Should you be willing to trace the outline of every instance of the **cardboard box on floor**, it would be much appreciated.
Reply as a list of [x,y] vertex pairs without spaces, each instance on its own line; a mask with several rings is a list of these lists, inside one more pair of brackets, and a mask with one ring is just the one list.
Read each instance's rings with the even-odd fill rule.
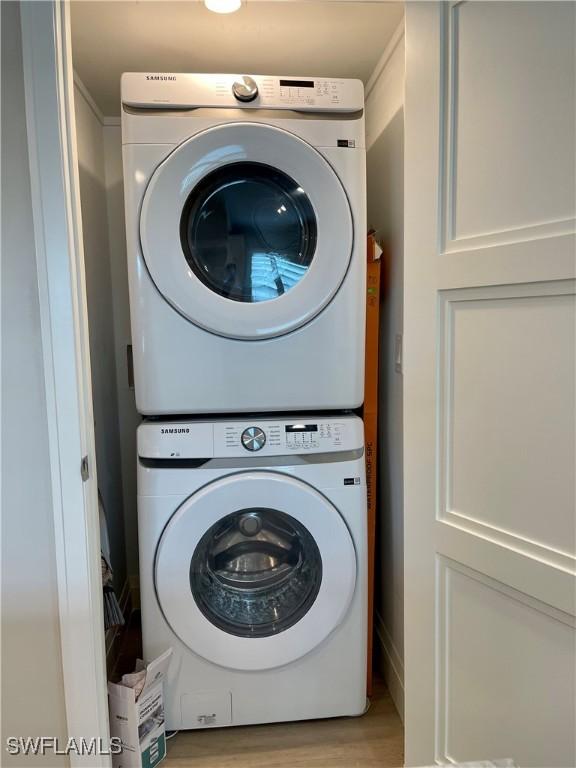
[[368,653],[367,676],[367,694],[371,696],[373,679],[372,664],[374,622],[374,587],[377,486],[378,388],[379,364],[379,330],[381,267],[381,258],[382,252],[373,235],[368,235],[367,244],[367,283],[366,308],[365,388],[363,413],[365,437],[365,450],[367,493],[368,549]]
[[131,687],[127,684],[108,683],[111,736],[120,738],[122,743],[122,753],[112,756],[113,768],[154,768],[163,760],[166,754],[165,722],[163,696],[163,682],[171,659],[172,649],[170,649],[146,666],[142,661],[137,666],[137,672],[123,677],[123,682],[128,678],[135,678],[138,671],[146,670],[142,687]]

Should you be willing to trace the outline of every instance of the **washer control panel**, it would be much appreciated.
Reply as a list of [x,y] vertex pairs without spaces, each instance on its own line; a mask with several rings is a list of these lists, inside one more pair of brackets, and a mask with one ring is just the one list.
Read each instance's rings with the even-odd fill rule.
[[323,422],[319,424],[315,423],[299,423],[285,426],[286,445],[289,450],[307,450],[323,446],[329,445],[336,449],[342,446],[342,434],[343,424],[336,422]]
[[249,417],[245,420],[202,421],[197,419],[165,421],[146,420],[140,425],[137,432],[138,455],[142,458],[169,460],[196,459],[264,457],[330,453],[362,449],[364,444],[363,423],[357,416],[345,414],[337,417],[318,417],[308,414],[303,416],[267,418]]
[[[293,421],[260,421],[248,424],[231,422],[214,424],[214,456],[235,456],[246,455],[246,451],[263,455],[281,455],[331,452],[351,449],[350,442],[357,443],[350,432],[352,422],[349,418],[316,420],[307,416]],[[361,440],[359,445],[353,444],[353,448],[361,447]]]

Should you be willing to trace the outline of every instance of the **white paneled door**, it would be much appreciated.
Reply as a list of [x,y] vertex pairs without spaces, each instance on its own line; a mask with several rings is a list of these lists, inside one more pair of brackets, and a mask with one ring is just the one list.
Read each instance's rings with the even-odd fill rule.
[[575,557],[576,553],[575,500],[575,276],[575,4],[571,2],[409,2],[406,7],[405,347],[404,368],[406,763],[412,765],[509,757],[522,767],[576,766]]

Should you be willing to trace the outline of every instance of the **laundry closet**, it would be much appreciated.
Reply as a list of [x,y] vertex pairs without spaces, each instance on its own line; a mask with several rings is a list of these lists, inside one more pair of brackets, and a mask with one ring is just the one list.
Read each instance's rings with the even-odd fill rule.
[[[204,2],[84,2],[70,4],[75,118],[102,542],[125,627],[106,630],[108,676],[117,680],[141,653],[157,655],[174,639],[166,712],[171,732],[166,761],[245,765],[325,764],[414,765],[511,756],[522,766],[574,764],[574,612],[573,432],[566,417],[574,408],[574,3],[248,1],[232,14],[213,13]],[[363,285],[368,252],[380,259],[378,352],[368,356],[368,368],[378,372],[377,461],[369,469],[376,482],[375,528],[367,536],[365,460],[363,390],[364,315],[375,285]],[[238,599],[251,578],[256,586],[249,600]]]
[[[375,652],[376,697],[372,726],[391,729],[390,759],[402,760],[402,684],[388,659],[402,655],[401,374],[387,360],[401,329],[403,12],[403,3],[248,3],[232,14],[213,13],[202,3],[73,3],[71,19],[76,127],[91,360],[98,481],[115,593],[128,624],[107,630],[108,676],[117,679],[141,652],[140,607],[150,656],[170,646],[170,635],[158,636],[154,627],[165,620],[202,662],[185,672],[186,657],[173,660],[174,705],[167,703],[167,717],[172,730],[362,714],[366,707],[366,654]],[[188,553],[186,576],[168,575],[203,515],[219,546],[228,536],[240,553],[255,532],[264,558],[279,557],[279,574],[304,563],[284,598],[294,616],[266,618],[265,607],[236,608],[237,627],[219,604],[234,597],[239,589],[211,602],[205,574],[196,594]],[[365,279],[368,228],[385,254],[381,325],[380,389],[382,460],[378,468],[379,506],[375,573],[368,588],[363,431]],[[269,485],[246,490],[203,462],[210,457],[238,473],[270,472]],[[366,608],[369,589],[375,606],[375,646],[368,645]],[[224,505],[245,510],[234,523],[217,528],[219,511]],[[180,755],[206,735],[198,730],[172,742]],[[181,510],[210,483],[215,492],[186,515]],[[257,630],[242,631],[243,611],[260,611]],[[295,477],[283,484],[287,452],[295,453]],[[168,510],[154,508],[151,499],[165,492],[170,499]],[[140,264],[127,259],[127,243],[145,254]],[[267,523],[262,510],[291,505],[292,515],[272,511]],[[132,180],[125,202],[121,130],[124,134],[124,172]],[[236,232],[224,246],[217,245],[222,231]],[[137,475],[140,470],[140,525],[138,530]],[[297,519],[300,509],[309,510],[306,525]],[[189,613],[198,610],[198,624],[189,624]],[[209,546],[200,533],[197,552]],[[186,296],[192,271],[196,287]],[[252,105],[250,87],[260,89]],[[243,458],[257,449],[251,464]],[[162,612],[153,606],[158,593]]]

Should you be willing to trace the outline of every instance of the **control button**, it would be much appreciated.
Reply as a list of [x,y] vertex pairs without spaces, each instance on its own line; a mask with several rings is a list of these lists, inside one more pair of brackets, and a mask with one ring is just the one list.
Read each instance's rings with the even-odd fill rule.
[[242,102],[249,102],[254,100],[258,94],[258,87],[254,79],[248,76],[244,76],[233,83],[232,92],[236,99]]
[[263,430],[256,426],[250,427],[244,430],[241,437],[241,441],[244,448],[250,451],[257,451],[263,448],[266,442],[266,436]]

